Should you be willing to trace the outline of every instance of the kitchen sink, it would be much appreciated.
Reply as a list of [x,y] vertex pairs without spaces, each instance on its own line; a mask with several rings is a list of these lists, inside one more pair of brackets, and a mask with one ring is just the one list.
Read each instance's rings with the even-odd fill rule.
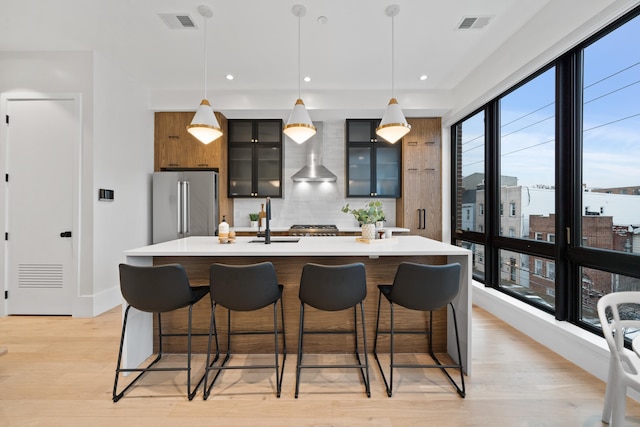
[[[299,242],[300,239],[295,237],[290,238],[286,237],[271,237],[270,242],[273,243],[295,243]],[[263,238],[258,238],[256,239],[251,240],[247,243],[260,243],[265,244],[265,239]]]

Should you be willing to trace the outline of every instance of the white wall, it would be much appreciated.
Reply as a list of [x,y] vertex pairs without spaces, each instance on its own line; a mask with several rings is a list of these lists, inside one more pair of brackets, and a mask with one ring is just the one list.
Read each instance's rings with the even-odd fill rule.
[[[153,135],[153,115],[148,106],[148,93],[139,82],[133,80],[97,52],[94,56],[94,140],[92,158],[92,183],[83,189],[83,193],[93,212],[93,252],[92,256],[93,272],[89,286],[81,285],[82,297],[91,297],[84,309],[92,309],[85,315],[96,315],[120,303],[118,264],[124,262],[123,251],[151,243],[150,219],[151,213],[151,198],[150,193],[154,154]],[[115,200],[110,202],[98,200],[98,192],[100,188],[114,190]]]

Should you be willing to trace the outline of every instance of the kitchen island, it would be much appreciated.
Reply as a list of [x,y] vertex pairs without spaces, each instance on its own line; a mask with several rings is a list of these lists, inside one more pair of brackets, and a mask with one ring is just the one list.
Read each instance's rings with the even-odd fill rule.
[[[459,262],[462,266],[461,289],[454,303],[458,319],[462,360],[465,372],[470,373],[471,349],[471,251],[419,236],[400,236],[368,243],[359,242],[352,236],[324,237],[273,237],[270,245],[255,242],[255,237],[238,237],[234,243],[221,244],[213,235],[180,239],[125,251],[126,263],[133,265],[157,265],[180,262],[185,268],[192,285],[208,285],[209,266],[213,263],[246,264],[268,261],[274,264],[279,282],[284,285],[283,295],[288,353],[296,353],[299,312],[298,288],[303,265],[308,262],[333,265],[360,262],[365,264],[367,279],[367,296],[364,300],[368,350],[371,351],[374,336],[378,295],[377,284],[392,284],[398,263],[405,261],[432,264]],[[138,365],[153,352],[153,322],[151,314],[136,312],[130,315],[130,327],[125,343],[124,364],[129,367]],[[450,309],[434,313],[434,346],[437,352],[446,352],[453,357],[456,353]],[[259,312],[234,314],[234,326],[240,329],[272,324],[272,310],[266,309]],[[234,339],[232,351],[236,353],[266,353],[272,351],[272,342],[267,339],[261,343],[239,337]],[[208,332],[210,313],[209,299],[205,298],[194,307],[194,333]],[[408,327],[424,327],[427,317],[426,313],[396,310],[397,323]],[[396,350],[403,352],[424,352],[424,341],[398,339]],[[186,329],[186,313],[176,312],[162,318],[173,328]],[[305,341],[305,352],[330,352],[334,350],[326,341],[315,343]],[[352,323],[353,313],[347,311],[341,313],[313,313],[319,325],[329,316],[343,315],[344,323]],[[225,341],[226,314],[218,309],[216,318],[222,345]],[[344,342],[333,340],[335,351],[343,351],[353,345],[345,335]],[[206,339],[195,338],[193,344],[195,352],[206,352]],[[384,301],[381,325],[388,325],[388,307]],[[184,352],[184,343],[178,342],[169,351]],[[385,349],[383,340],[379,345]]]

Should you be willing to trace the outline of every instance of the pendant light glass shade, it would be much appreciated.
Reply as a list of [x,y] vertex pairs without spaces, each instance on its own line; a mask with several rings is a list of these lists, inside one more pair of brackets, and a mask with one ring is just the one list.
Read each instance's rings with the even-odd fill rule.
[[392,96],[388,104],[385,112],[379,125],[376,129],[376,134],[380,137],[393,144],[400,139],[410,131],[411,127],[408,123],[394,95],[394,18],[399,12],[399,5],[390,5],[385,9],[385,14],[391,18],[392,22],[392,53],[391,57],[392,75]]
[[204,58],[204,98],[198,108],[191,122],[187,127],[187,131],[204,144],[208,144],[223,135],[222,130],[216,118],[213,110],[209,102],[206,98],[207,92],[207,36],[206,27],[207,19],[213,16],[211,9],[205,5],[199,5],[198,12],[204,17],[204,50],[203,54]]
[[283,129],[283,133],[300,145],[311,137],[316,134],[317,129],[313,124],[300,95],[301,67],[301,49],[300,26],[300,18],[306,14],[306,8],[302,5],[296,5],[292,8],[292,12],[298,19],[298,98],[286,124]]
[[188,132],[204,144],[208,144],[223,135],[221,128],[215,116],[215,114],[208,100],[203,99],[194,116],[191,122],[187,127]]
[[288,120],[284,128],[284,133],[290,138],[299,143],[303,143],[311,137],[316,134],[316,128],[313,124],[302,100],[303,99],[298,99],[296,102]]

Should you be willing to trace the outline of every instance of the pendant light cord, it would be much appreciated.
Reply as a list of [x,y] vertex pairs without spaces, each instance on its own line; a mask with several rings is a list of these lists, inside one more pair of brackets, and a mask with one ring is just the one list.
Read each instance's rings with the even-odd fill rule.
[[207,99],[207,61],[207,23],[208,17],[204,15],[204,28],[203,26],[204,34],[203,46],[204,66],[204,95],[203,99]]
[[299,14],[298,16],[298,99],[302,98],[301,97],[301,18]]
[[393,15],[391,18],[391,57],[391,84],[392,98],[394,98],[395,91],[394,84],[395,79],[394,72],[395,67],[394,66],[395,62],[394,41],[394,21],[395,17]]

